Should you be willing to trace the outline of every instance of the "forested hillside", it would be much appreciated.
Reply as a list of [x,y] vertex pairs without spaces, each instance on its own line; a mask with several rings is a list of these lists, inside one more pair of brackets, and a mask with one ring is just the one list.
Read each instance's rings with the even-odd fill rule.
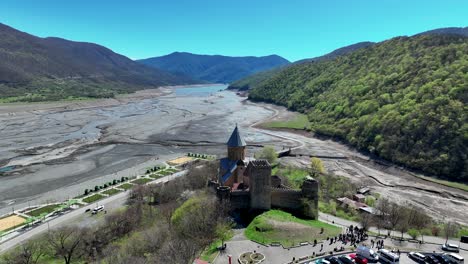
[[305,59],[297,61],[292,64],[284,65],[283,67],[279,67],[266,71],[262,71],[257,73],[235,81],[229,85],[228,89],[248,90],[260,85],[262,83],[289,66],[296,64],[304,63],[309,62],[316,62],[328,60],[331,60],[339,56],[347,54],[356,50],[370,46],[374,44],[373,42],[361,42],[343,47],[321,56],[312,58]]
[[286,106],[293,110],[307,113],[312,125],[312,129],[317,133],[342,139],[358,148],[403,165],[453,180],[468,181],[468,129],[467,116],[468,84],[468,38],[460,35],[422,35],[413,37],[398,37],[329,61],[293,65],[262,82],[250,92],[249,99],[270,102]]
[[165,56],[150,58],[137,61],[143,64],[170,72],[177,75],[181,74],[186,76],[190,76],[194,79],[214,83],[229,83],[233,81],[258,72],[268,70],[286,65],[290,62],[280,56],[274,55],[259,57],[250,56],[242,57],[236,57],[216,55],[201,55],[184,52],[175,52]]
[[92,43],[76,42],[58,38],[40,38],[17,30],[0,23],[0,99],[8,101],[38,101],[82,97],[110,97],[117,93],[125,93],[147,88],[154,88],[161,85],[183,84],[195,82],[191,78],[175,76],[166,72],[148,67],[135,62],[102,46]]

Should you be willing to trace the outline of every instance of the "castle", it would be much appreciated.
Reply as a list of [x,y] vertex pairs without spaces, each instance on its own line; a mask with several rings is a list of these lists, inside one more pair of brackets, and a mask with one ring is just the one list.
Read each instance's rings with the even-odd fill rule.
[[231,209],[268,210],[272,208],[282,209],[296,214],[315,219],[318,217],[318,191],[319,185],[317,181],[311,177],[307,177],[304,181],[301,189],[292,189],[282,184],[281,179],[277,176],[272,176],[272,168],[268,161],[263,159],[255,160],[246,157],[246,143],[240,134],[238,127],[236,126],[227,143],[227,157],[220,159],[218,179],[211,181],[210,185],[216,189],[217,196],[221,199],[229,201]]

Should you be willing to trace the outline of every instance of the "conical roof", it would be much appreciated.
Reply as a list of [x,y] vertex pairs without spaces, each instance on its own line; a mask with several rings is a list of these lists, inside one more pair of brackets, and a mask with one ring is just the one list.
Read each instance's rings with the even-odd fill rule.
[[240,135],[237,125],[236,126],[229,139],[227,143],[228,147],[241,147],[246,146],[246,144],[242,137]]

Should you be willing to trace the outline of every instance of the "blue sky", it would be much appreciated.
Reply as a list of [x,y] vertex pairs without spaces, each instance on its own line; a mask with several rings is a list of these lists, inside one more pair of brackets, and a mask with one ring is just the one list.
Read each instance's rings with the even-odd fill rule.
[[29,33],[43,37],[55,36],[73,40],[98,43],[133,59],[138,59],[163,55],[176,51],[184,51],[202,54],[218,54],[235,56],[246,55],[256,56],[277,54],[293,61],[321,55],[340,47],[362,41],[381,41],[398,35],[410,35],[430,29],[453,26],[468,26],[468,0],[425,1],[407,0],[274,0],[191,0],[115,1],[105,0],[0,0],[0,22]]

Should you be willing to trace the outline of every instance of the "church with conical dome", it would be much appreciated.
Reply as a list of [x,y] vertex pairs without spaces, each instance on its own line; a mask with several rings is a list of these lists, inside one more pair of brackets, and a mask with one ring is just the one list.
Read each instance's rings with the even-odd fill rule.
[[228,200],[232,209],[268,210],[272,208],[278,208],[311,218],[316,219],[318,215],[318,191],[319,185],[317,181],[311,177],[307,177],[304,181],[301,189],[293,189],[281,183],[281,179],[277,176],[272,176],[272,168],[267,160],[248,158],[246,155],[247,142],[243,139],[237,124],[227,142],[227,157],[220,158],[219,170],[217,179],[210,182],[210,184],[216,191],[218,197],[223,200]]

